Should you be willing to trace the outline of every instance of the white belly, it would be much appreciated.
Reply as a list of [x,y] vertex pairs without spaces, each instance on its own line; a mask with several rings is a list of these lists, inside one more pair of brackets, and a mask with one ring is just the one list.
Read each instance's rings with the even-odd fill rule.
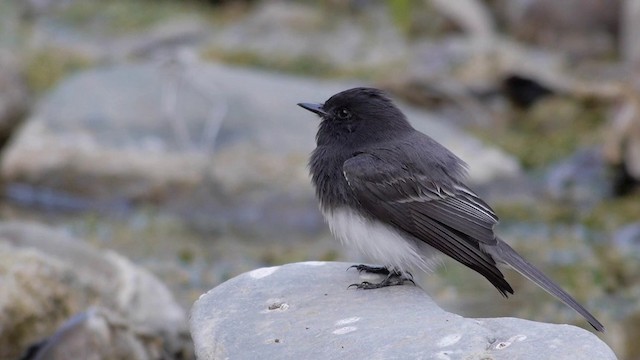
[[380,265],[390,266],[402,272],[407,271],[412,268],[417,268],[424,271],[431,271],[435,266],[434,256],[436,251],[427,244],[402,234],[391,227],[380,222],[369,220],[346,208],[341,208],[323,213],[333,235],[346,245],[356,249]]

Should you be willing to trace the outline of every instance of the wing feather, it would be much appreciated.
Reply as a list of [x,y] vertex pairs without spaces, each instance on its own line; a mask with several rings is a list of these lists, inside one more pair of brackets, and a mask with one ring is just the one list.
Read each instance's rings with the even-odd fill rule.
[[381,220],[426,243],[483,275],[504,295],[513,291],[498,268],[492,257],[481,249],[480,244],[494,245],[497,241],[492,228],[499,221],[493,210],[469,189],[451,177],[435,178],[412,164],[394,164],[383,160],[373,152],[360,153],[346,161],[343,166],[343,173],[356,198],[365,210]]

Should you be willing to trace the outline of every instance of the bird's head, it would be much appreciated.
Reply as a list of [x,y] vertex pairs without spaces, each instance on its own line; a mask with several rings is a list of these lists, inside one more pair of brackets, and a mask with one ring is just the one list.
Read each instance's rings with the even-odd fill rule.
[[344,145],[363,145],[371,141],[382,141],[400,132],[412,130],[411,126],[402,113],[382,91],[377,89],[360,87],[343,91],[332,96],[324,104],[306,103],[299,103],[298,105],[320,116],[322,120],[316,138],[318,145],[337,143]]

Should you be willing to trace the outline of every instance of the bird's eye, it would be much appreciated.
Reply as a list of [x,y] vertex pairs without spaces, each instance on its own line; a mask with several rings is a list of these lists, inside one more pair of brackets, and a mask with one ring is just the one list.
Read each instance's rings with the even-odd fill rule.
[[342,109],[338,111],[338,114],[337,114],[340,119],[349,119],[347,118],[351,117],[351,113],[346,109]]

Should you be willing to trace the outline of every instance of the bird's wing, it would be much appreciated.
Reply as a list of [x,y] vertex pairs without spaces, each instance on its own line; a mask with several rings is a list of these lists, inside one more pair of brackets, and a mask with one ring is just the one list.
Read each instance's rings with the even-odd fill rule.
[[[383,160],[374,151],[360,153],[349,159],[343,165],[343,173],[353,193],[365,210],[385,222],[424,242],[483,275],[504,295],[514,292],[498,268],[493,258],[481,249],[481,245],[495,245],[497,241],[492,228],[499,221],[492,209],[465,186],[452,177],[442,176],[447,170],[434,161],[430,166],[424,166],[427,159],[420,159],[424,162],[418,166],[412,163],[394,163]],[[432,175],[420,169],[433,169]]]

